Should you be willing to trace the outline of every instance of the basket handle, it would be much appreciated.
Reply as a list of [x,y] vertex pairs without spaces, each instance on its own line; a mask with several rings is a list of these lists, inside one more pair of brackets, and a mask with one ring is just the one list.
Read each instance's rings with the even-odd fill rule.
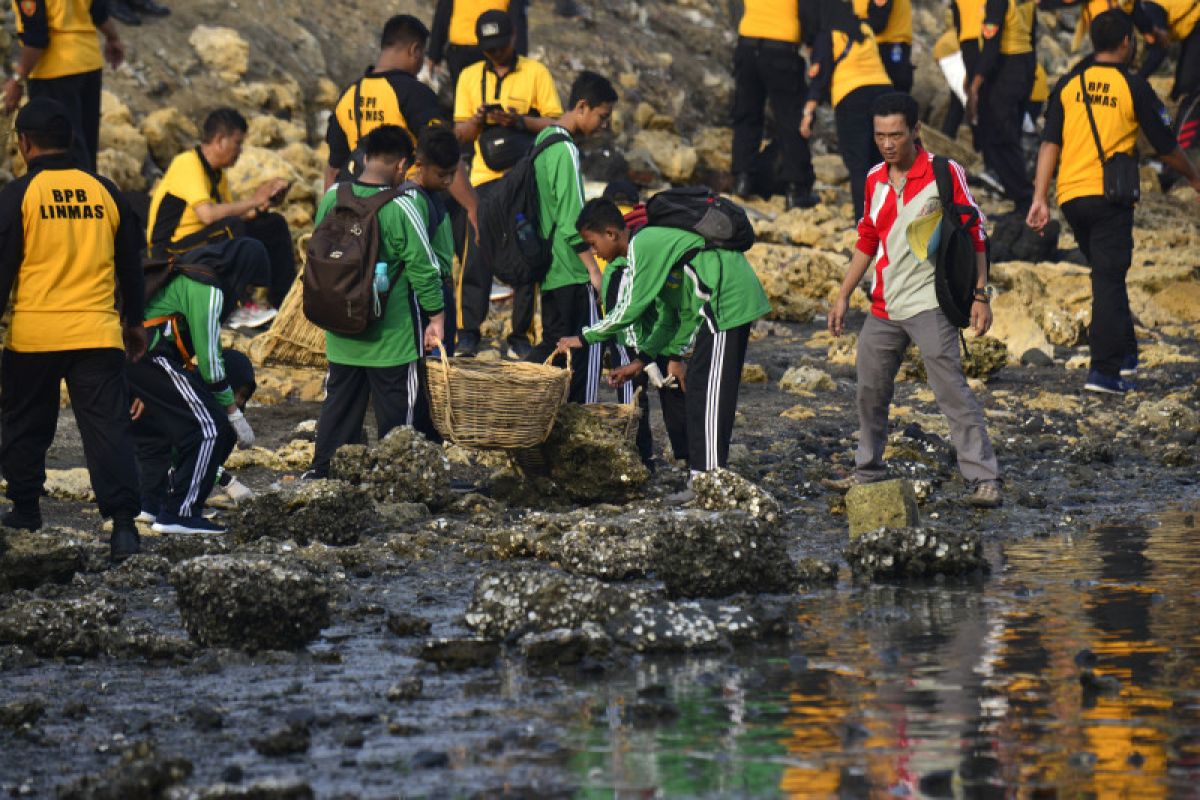
[[635,389],[629,405],[636,406],[639,404],[640,397],[643,391],[643,387],[639,386]]
[[570,352],[561,353],[557,350],[553,350],[542,363],[543,366],[553,366],[552,361],[559,355],[564,355],[566,360],[566,364],[565,368],[568,373],[572,372],[571,364],[572,360]]
[[449,438],[453,441],[455,438],[455,427],[453,417],[450,387],[450,366],[445,346],[440,338],[435,337],[435,344],[438,351],[443,368],[443,378],[445,386],[444,395],[446,401],[444,419],[447,429],[450,434]]

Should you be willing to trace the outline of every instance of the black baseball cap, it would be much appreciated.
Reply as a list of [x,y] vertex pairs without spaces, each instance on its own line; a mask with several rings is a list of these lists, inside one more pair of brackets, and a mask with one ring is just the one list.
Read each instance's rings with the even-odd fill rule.
[[476,33],[480,49],[485,51],[500,49],[510,44],[514,31],[513,23],[507,12],[494,9],[485,12],[478,17],[476,24]]
[[56,100],[44,97],[30,99],[20,110],[16,116],[15,129],[20,132],[46,134],[54,134],[71,133],[72,124],[66,107]]

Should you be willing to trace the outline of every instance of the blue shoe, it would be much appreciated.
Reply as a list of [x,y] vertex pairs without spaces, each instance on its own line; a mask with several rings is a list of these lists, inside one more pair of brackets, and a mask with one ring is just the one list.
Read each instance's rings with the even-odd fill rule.
[[1107,376],[1095,370],[1090,370],[1084,389],[1089,391],[1119,395],[1123,395],[1134,389],[1133,383],[1118,377]]
[[184,534],[220,534],[226,532],[222,526],[207,519],[201,514],[194,515],[189,517],[182,517],[174,512],[162,511],[157,516],[157,520],[152,526],[152,530],[159,533]]
[[1119,375],[1123,378],[1131,378],[1136,377],[1139,364],[1138,357],[1136,353],[1125,356],[1122,362]]

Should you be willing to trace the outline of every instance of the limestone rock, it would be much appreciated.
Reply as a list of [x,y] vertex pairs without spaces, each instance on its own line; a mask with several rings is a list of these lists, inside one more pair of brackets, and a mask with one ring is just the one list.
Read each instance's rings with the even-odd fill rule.
[[375,446],[369,449],[361,445],[351,445],[340,448],[332,459],[330,476],[363,487],[376,501],[392,503],[402,502],[423,503],[433,509],[443,508],[450,500],[450,467],[443,450],[410,427],[400,427],[392,430]]
[[250,196],[258,187],[270,179],[281,178],[293,182],[300,180],[296,171],[280,153],[262,147],[245,146],[236,164],[225,172],[233,198],[242,198]]
[[188,41],[206,66],[217,73],[220,78],[229,83],[234,83],[240,80],[249,68],[250,45],[235,29],[226,27],[199,25],[190,33]]
[[796,421],[805,421],[816,417],[816,411],[809,407],[802,404],[798,404],[780,412],[780,416],[784,418]]
[[647,151],[657,168],[668,181],[679,183],[688,182],[692,177],[698,162],[698,152],[676,135],[663,130],[641,130],[634,136],[633,146]]
[[884,528],[867,532],[852,541],[844,554],[854,574],[859,577],[870,579],[924,578],[939,575],[964,575],[979,571],[986,572],[989,568],[983,553],[982,541],[978,533],[950,531],[910,527],[897,529]]
[[84,502],[95,502],[95,496],[91,483],[90,474],[86,468],[80,467],[60,470],[54,469],[46,469],[46,479],[45,488],[49,495],[60,499]]
[[97,156],[97,172],[109,178],[122,190],[132,192],[144,191],[147,187],[146,180],[142,172],[142,162],[125,152],[112,148],[100,150]]
[[839,185],[849,182],[849,173],[840,155],[833,154],[813,155],[812,160],[814,172],[817,180],[828,185]]
[[294,122],[267,115],[258,115],[250,118],[245,143],[249,145],[267,148],[278,148],[295,143],[303,143],[307,135],[304,126]]
[[1039,350],[1048,357],[1053,358],[1053,348],[1039,324],[1029,311],[1026,303],[1014,292],[1006,292],[998,295],[992,300],[994,321],[988,335],[1005,343],[1009,356],[1018,364],[1022,356],[1029,350]]
[[99,144],[100,151],[111,149],[118,151],[128,156],[135,162],[139,171],[149,152],[147,140],[144,134],[129,122],[105,123],[101,125]]
[[554,426],[547,440],[540,448],[549,476],[570,499],[582,503],[623,501],[649,481],[650,475],[640,459],[633,443],[605,421],[598,418],[584,406],[568,403],[559,410]]
[[787,392],[800,395],[836,390],[836,384],[829,374],[817,368],[805,365],[797,367],[789,367],[779,381],[779,388]]
[[760,383],[766,383],[769,377],[765,369],[760,364],[745,363],[742,369],[741,381],[743,384]]
[[797,322],[810,322],[836,295],[844,274],[843,259],[833,254],[811,248],[766,244],[757,244],[746,254],[772,305],[769,318]]
[[277,450],[256,446],[245,450],[235,449],[226,461],[224,465],[227,470],[234,470],[252,467],[259,467],[279,472],[306,468],[312,463],[315,447],[314,442],[301,439],[295,439]]
[[723,468],[697,474],[692,483],[692,489],[696,496],[695,505],[700,508],[712,511],[742,511],[768,524],[773,524],[778,521],[781,510],[780,504],[770,493],[734,472]]
[[295,79],[288,75],[280,81],[269,82],[259,81],[240,83],[230,87],[230,93],[236,104],[269,112],[287,115],[295,115],[303,106],[303,89]]
[[[1010,353],[1004,342],[992,336],[966,337],[967,349],[966,353],[961,355],[964,375],[969,379],[987,380],[1009,363]],[[914,346],[910,346],[906,354],[905,369],[909,378],[923,382],[927,381],[927,373],[920,351]]]
[[854,486],[847,492],[845,499],[851,538],[883,527],[894,528],[914,527],[918,521],[917,499],[912,484],[907,480],[895,479]]
[[699,129],[692,137],[692,142],[701,165],[711,170],[723,172],[729,172],[732,168],[732,147],[733,133],[731,128],[719,128],[708,127]]
[[271,649],[301,649],[318,636],[330,619],[329,592],[322,580],[304,569],[280,559],[266,557],[222,555],[198,557],[179,564],[171,573],[184,626],[195,641],[205,646],[230,647],[253,651]]
[[164,171],[177,154],[199,143],[200,133],[196,124],[175,107],[169,106],[155,110],[143,118],[140,129],[146,141],[151,155],[158,166]]
[[229,524],[229,532],[237,541],[246,542],[261,538],[293,540],[304,547],[314,540],[334,547],[356,544],[367,529],[379,520],[366,490],[338,480],[298,481],[292,488],[257,494],[237,507]]
[[790,590],[795,576],[783,539],[774,526],[759,520],[742,511],[717,512],[698,510],[674,511],[669,517],[671,524],[654,539],[650,562],[655,576],[662,580],[669,597],[721,597],[737,592],[782,592]]
[[576,628],[589,621],[601,624],[631,605],[648,597],[646,590],[629,590],[607,585],[595,579],[572,576],[552,571],[499,572],[483,575],[478,580],[465,616],[466,625],[482,636],[492,639],[504,638],[515,631],[540,632],[563,628]]
[[34,589],[46,583],[66,583],[85,566],[84,542],[65,530],[47,529],[37,532],[17,531],[0,528],[0,593],[20,589]]
[[1145,400],[1139,404],[1134,415],[1134,424],[1157,432],[1188,431],[1193,432],[1200,431],[1200,412],[1196,411],[1194,401],[1190,402],[1181,392],[1155,400]]
[[101,137],[103,141],[105,127],[111,125],[132,125],[133,117],[129,107],[118,97],[107,89],[101,91]]

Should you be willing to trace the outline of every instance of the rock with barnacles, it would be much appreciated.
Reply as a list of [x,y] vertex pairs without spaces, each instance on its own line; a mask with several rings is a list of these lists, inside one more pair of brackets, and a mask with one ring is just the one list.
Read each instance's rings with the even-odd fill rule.
[[465,616],[467,626],[484,637],[503,638],[517,631],[524,633],[577,628],[587,621],[602,624],[621,611],[652,596],[648,590],[631,590],[610,586],[593,579],[573,576],[554,571],[540,570],[519,572],[500,572],[484,575],[477,581],[472,599]]
[[434,444],[411,427],[404,426],[393,429],[376,446],[348,445],[338,449],[330,464],[330,477],[363,487],[374,500],[386,503],[423,503],[432,509],[441,509],[450,502],[450,466],[442,447]]
[[668,514],[669,525],[655,537],[651,551],[650,564],[655,576],[662,580],[671,598],[721,597],[738,592],[788,592],[796,583],[795,569],[787,553],[785,543],[776,526],[764,522],[743,511],[723,511],[685,510]]
[[265,538],[295,541],[304,547],[314,541],[334,546],[355,545],[367,529],[377,522],[374,505],[365,489],[337,480],[301,481],[293,488],[258,494],[238,506],[230,522],[229,531],[236,540],[244,542]]
[[573,574],[593,577],[608,581],[618,581],[644,576],[649,568],[651,550],[656,537],[663,527],[663,515],[634,513],[618,516],[604,515],[582,520],[562,536],[558,548],[558,559],[563,569]]
[[670,601],[634,606],[609,622],[608,631],[615,642],[639,652],[669,652],[723,649],[735,643],[765,639],[787,634],[795,614],[787,603],[769,603],[754,598],[745,603],[740,600],[732,603],[708,600]]
[[735,510],[743,511],[756,518],[768,523],[774,523],[778,521],[780,510],[779,502],[769,493],[736,473],[724,468],[720,468],[715,470],[704,472],[696,476],[692,483],[692,488],[696,496],[695,505],[700,508],[714,511]]
[[624,502],[649,481],[650,474],[640,459],[634,444],[610,423],[584,406],[566,403],[559,412],[549,438],[540,448],[548,476],[569,499],[579,503]]
[[53,529],[36,532],[0,529],[0,593],[18,589],[33,589],[45,583],[66,583],[85,566],[85,543],[70,531]]
[[983,553],[981,537],[975,532],[963,532],[925,528],[881,528],[863,534],[852,540],[844,555],[855,576],[868,579],[891,579],[922,578],[940,575],[965,575],[977,572],[987,572],[989,568]]

